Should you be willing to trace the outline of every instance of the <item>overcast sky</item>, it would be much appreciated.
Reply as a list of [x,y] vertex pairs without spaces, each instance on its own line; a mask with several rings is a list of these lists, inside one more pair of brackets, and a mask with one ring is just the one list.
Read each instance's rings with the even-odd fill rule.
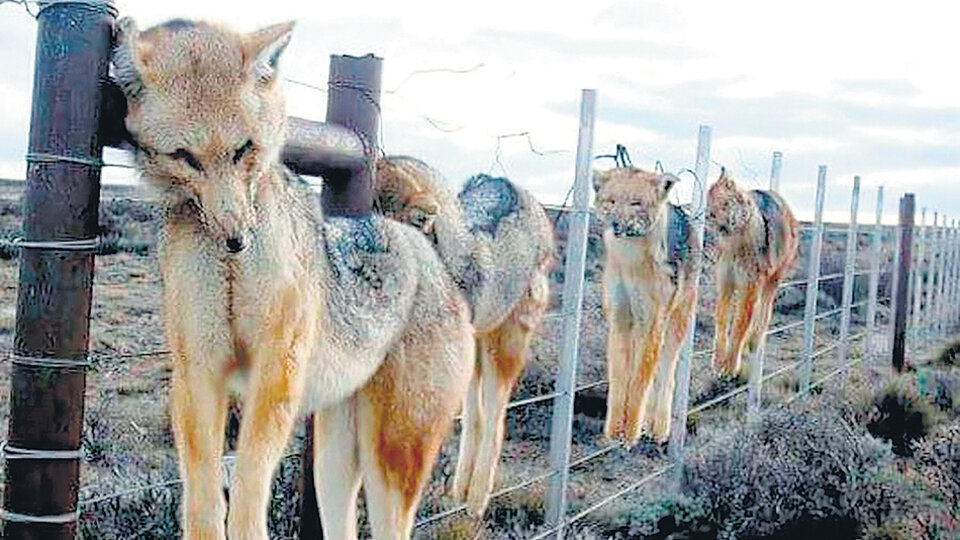
[[[803,219],[811,217],[818,164],[828,165],[827,210],[829,218],[846,220],[853,175],[862,176],[861,221],[874,221],[876,185],[886,185],[885,217],[895,220],[897,199],[905,191],[916,191],[919,205],[934,208],[960,218],[960,78],[956,65],[960,3],[920,0],[904,3],[809,0],[787,3],[768,1],[581,2],[574,4],[494,1],[478,2],[243,2],[166,0],[162,2],[117,1],[121,14],[135,17],[142,28],[175,17],[211,19],[245,30],[290,19],[298,21],[294,38],[281,62],[282,76],[324,88],[330,54],[376,54],[384,58],[382,110],[383,145],[386,152],[414,155],[440,168],[455,190],[468,176],[480,172],[507,175],[549,203],[559,203],[572,183],[581,88],[598,89],[594,154],[611,153],[617,143],[626,145],[636,165],[650,169],[658,159],[670,172],[694,166],[698,125],[709,124],[713,129],[711,183],[723,164],[751,188],[767,186],[773,150],[783,151],[782,192]],[[32,84],[35,23],[17,4],[2,4],[0,14],[0,177],[23,178]],[[326,94],[285,81],[289,114],[323,120]],[[686,175],[676,197],[688,199],[693,179]],[[127,171],[107,170],[107,181],[128,181]],[[526,132],[530,137],[500,138],[497,164],[498,136]],[[124,157],[111,151],[106,158],[116,161]],[[598,167],[610,167],[611,161],[596,161]]]

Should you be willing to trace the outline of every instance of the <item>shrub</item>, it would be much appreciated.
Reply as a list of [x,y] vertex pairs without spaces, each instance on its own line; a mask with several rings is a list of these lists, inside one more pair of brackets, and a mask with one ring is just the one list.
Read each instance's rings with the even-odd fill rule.
[[720,538],[806,538],[825,534],[855,537],[917,507],[921,498],[913,496],[911,486],[888,472],[893,457],[885,446],[866,434],[856,434],[836,412],[820,410],[798,415],[783,411],[769,413],[755,433],[740,428],[731,441],[719,444],[690,460],[684,471],[683,488],[687,503],[695,506],[694,510],[686,509],[686,514],[704,513],[714,523]]
[[918,392],[911,376],[894,379],[874,397],[873,410],[866,428],[875,436],[890,441],[894,452],[900,456],[912,456],[911,442],[926,436],[935,421],[935,411],[932,404]]

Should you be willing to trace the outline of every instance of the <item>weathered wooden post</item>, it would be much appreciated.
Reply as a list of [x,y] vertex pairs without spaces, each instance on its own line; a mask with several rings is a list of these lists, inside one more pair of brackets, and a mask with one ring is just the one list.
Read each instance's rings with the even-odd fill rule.
[[573,199],[574,203],[573,209],[568,215],[568,236],[564,286],[562,295],[563,341],[557,385],[558,395],[554,402],[551,432],[549,460],[553,474],[550,478],[547,495],[546,522],[555,532],[554,538],[563,539],[567,503],[566,494],[568,481],[573,409],[575,396],[577,362],[579,355],[579,341],[589,216],[590,178],[597,92],[592,89],[583,89],[581,97],[581,104]]
[[901,232],[899,250],[900,254],[894,291],[894,307],[895,311],[893,325],[894,330],[892,363],[894,368],[897,372],[902,372],[904,367],[906,311],[907,303],[907,277],[910,273],[912,252],[913,225],[915,218],[915,198],[913,193],[906,193],[900,202],[899,227]]
[[[382,59],[371,54],[361,57],[342,55],[331,55],[328,82],[328,95],[326,123],[343,126],[359,135],[364,145],[367,159],[359,168],[348,162],[343,165],[319,164],[320,171],[324,178],[322,197],[324,213],[329,216],[342,216],[359,217],[370,213],[374,196],[373,169],[378,137],[381,85]],[[313,415],[307,419],[307,438],[302,454],[301,527],[300,538],[314,539],[323,537],[315,490],[313,463]],[[285,156],[289,156],[293,149],[289,142],[285,149]]]
[[12,363],[8,441],[2,450],[7,464],[3,515],[5,539],[71,539],[77,537],[79,470],[81,453],[85,382],[94,261],[98,230],[98,211],[102,149],[98,136],[101,99],[100,81],[107,76],[115,9],[109,0],[86,0],[82,2],[55,1],[39,2],[36,55],[27,173],[16,326]]

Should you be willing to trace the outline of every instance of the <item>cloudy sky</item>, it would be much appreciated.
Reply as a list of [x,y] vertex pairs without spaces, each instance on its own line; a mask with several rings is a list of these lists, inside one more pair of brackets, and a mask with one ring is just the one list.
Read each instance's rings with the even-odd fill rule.
[[[671,172],[693,166],[699,124],[713,129],[711,182],[723,164],[749,187],[767,186],[773,150],[783,151],[782,191],[803,219],[811,217],[818,164],[828,165],[827,214],[832,219],[846,219],[853,175],[862,176],[861,220],[873,221],[876,186],[886,185],[886,220],[895,220],[897,199],[905,190],[917,193],[918,203],[960,219],[960,80],[955,59],[960,43],[954,24],[960,17],[960,4],[921,0],[881,7],[889,3],[827,0],[792,2],[729,0],[549,3],[493,0],[473,3],[439,2],[242,2],[166,0],[162,2],[117,1],[121,14],[135,17],[142,28],[173,17],[206,18],[247,30],[292,18],[299,24],[280,66],[285,78],[324,88],[330,54],[376,54],[384,58],[382,110],[383,146],[387,152],[414,155],[440,168],[454,188],[475,172],[506,174],[549,203],[559,203],[573,181],[580,89],[597,88],[598,102],[594,154],[611,153],[618,142],[627,147],[635,164],[650,169],[658,159]],[[0,177],[23,178],[32,81],[35,23],[17,4],[0,6]],[[323,120],[326,94],[285,80],[289,114]],[[107,181],[133,181],[124,170],[107,170]],[[693,180],[687,175],[676,197],[689,198]],[[118,161],[124,156],[110,151],[107,160]]]

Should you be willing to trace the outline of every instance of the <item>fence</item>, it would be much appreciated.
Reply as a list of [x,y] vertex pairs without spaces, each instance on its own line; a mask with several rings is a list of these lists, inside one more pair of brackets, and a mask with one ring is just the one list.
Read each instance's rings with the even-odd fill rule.
[[[919,353],[954,330],[960,315],[960,230],[935,213],[932,225],[927,225],[924,209],[914,241],[910,214],[900,227],[883,226],[883,188],[877,190],[875,224],[864,227],[857,223],[861,179],[856,178],[852,188],[850,220],[847,224],[826,224],[823,220],[827,168],[818,170],[814,222],[804,227],[799,274],[781,283],[777,317],[765,336],[765,344],[749,358],[750,376],[747,383],[714,387],[687,404],[694,390],[710,385],[713,376],[706,366],[713,352],[709,346],[711,277],[706,267],[701,280],[700,327],[693,324],[681,357],[671,440],[666,457],[654,450],[642,470],[619,471],[620,483],[611,482],[592,497],[580,490],[576,474],[624,452],[617,448],[582,440],[584,430],[575,430],[574,415],[577,399],[594,393],[608,383],[595,374],[602,371],[602,349],[585,350],[584,331],[598,329],[595,283],[583,279],[588,272],[590,215],[587,179],[592,160],[592,135],[595,92],[583,93],[573,210],[557,207],[559,228],[568,231],[561,311],[549,313],[539,340],[546,348],[562,335],[559,372],[552,389],[536,394],[523,387],[524,396],[508,405],[512,414],[553,403],[548,464],[530,464],[528,475],[507,481],[493,493],[494,501],[524,491],[534,490],[548,502],[544,525],[527,532],[530,538],[561,537],[565,530],[638,489],[660,482],[660,489],[674,489],[685,456],[723,441],[723,433],[687,438],[687,424],[695,416],[703,426],[714,413],[713,431],[723,431],[734,420],[757,422],[767,411],[799,400],[859,364],[875,363],[892,352],[895,329],[893,313],[895,292],[909,293],[910,302],[896,305],[906,322],[906,350]],[[113,504],[119,514],[121,499],[177,489],[179,480],[168,478],[105,493],[93,486],[62,518],[71,520],[108,513],[103,509]],[[130,370],[134,361],[166,355],[159,347],[148,353],[119,354],[110,350],[92,351],[79,363],[60,365],[58,369]],[[700,184],[694,216],[702,223],[703,192],[710,172],[710,127],[700,128],[694,173]],[[465,506],[448,506],[428,496],[415,528],[425,532],[464,512]],[[98,429],[88,429],[85,458],[102,460],[111,448],[96,450]],[[4,451],[8,463],[40,459],[38,455],[19,453],[8,444]],[[146,534],[176,514],[173,503],[174,514],[164,513],[140,527],[138,533]],[[782,154],[774,153],[770,184],[774,189],[779,183]],[[772,392],[770,382],[796,377],[788,392]],[[122,374],[142,379],[165,376],[158,364],[147,364],[157,372]],[[109,297],[113,287],[127,284],[106,282],[93,288]],[[128,382],[111,387],[106,380],[99,391],[130,391]],[[821,257],[836,252],[831,245],[843,243],[842,261]],[[5,512],[7,522],[29,522],[30,516]],[[583,305],[592,301],[593,313],[584,324]],[[729,404],[744,402],[743,410],[731,414]],[[832,305],[832,291],[840,289],[839,305]],[[23,365],[22,351],[9,351]],[[157,287],[156,281],[144,280],[143,286]],[[909,274],[897,275],[900,267],[910,268]],[[117,469],[133,466],[128,463],[115,463]],[[910,249],[901,250],[901,237]],[[803,317],[794,316],[802,304]],[[862,251],[861,244],[869,244],[869,252]],[[100,422],[101,431],[112,427]],[[907,285],[897,290],[899,280]]]

